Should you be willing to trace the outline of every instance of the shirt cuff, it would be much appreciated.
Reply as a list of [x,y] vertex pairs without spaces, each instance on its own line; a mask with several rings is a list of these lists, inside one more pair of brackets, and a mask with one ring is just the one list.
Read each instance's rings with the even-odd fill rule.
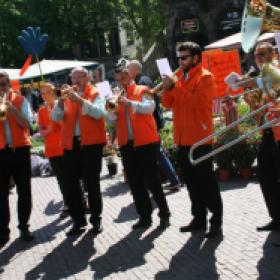
[[82,114],[84,115],[88,114],[90,106],[92,105],[92,103],[86,100],[84,100],[82,107]]

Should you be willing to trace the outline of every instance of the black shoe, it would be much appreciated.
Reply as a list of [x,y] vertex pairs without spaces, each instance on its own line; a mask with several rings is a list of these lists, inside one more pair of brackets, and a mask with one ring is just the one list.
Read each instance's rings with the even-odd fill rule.
[[66,234],[66,236],[73,236],[78,235],[76,236],[83,234],[81,233],[85,232],[85,226],[81,226],[73,225],[73,226]]
[[26,230],[21,230],[20,234],[20,238],[25,241],[33,241],[35,239],[34,235],[32,235],[30,231],[28,229]]
[[169,218],[161,218],[160,221],[160,225],[158,226],[162,229],[165,229],[170,226],[170,222]]
[[272,220],[272,221],[265,225],[261,227],[257,227],[257,231],[267,231],[280,230],[280,222]]
[[206,223],[191,222],[189,225],[181,227],[180,230],[180,232],[188,232],[201,231],[205,231],[206,229]]
[[164,186],[163,189],[171,192],[176,192],[180,190],[180,184],[173,185],[169,184],[171,185]]
[[103,231],[103,227],[101,223],[102,222],[96,222],[92,224],[92,232],[96,235],[102,232]]
[[137,223],[132,226],[132,229],[136,229],[147,228],[151,226],[152,222],[151,220],[147,220],[139,219]]
[[217,236],[221,236],[223,234],[222,229],[222,227],[220,226],[211,226],[209,231],[205,234],[205,238],[213,238]]
[[4,246],[9,240],[9,238],[10,240],[9,235],[0,235],[0,248]]

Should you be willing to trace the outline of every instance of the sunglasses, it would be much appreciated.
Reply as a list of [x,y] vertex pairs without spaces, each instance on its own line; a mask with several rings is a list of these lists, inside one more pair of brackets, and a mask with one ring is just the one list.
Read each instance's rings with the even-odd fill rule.
[[4,82],[2,83],[0,83],[0,87],[6,87],[8,84]]
[[177,56],[177,60],[185,60],[190,57],[192,57],[192,55],[185,55],[183,56]]
[[254,56],[257,57],[263,57],[267,54],[265,53],[255,53]]

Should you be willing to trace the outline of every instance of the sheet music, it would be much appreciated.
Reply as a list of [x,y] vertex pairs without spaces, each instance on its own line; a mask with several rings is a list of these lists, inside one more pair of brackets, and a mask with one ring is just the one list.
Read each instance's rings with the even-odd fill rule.
[[170,66],[169,62],[167,58],[161,58],[163,59],[158,59],[156,60],[157,66],[161,76],[166,75],[170,77],[171,77],[173,73]]
[[101,98],[105,100],[109,99],[112,95],[112,91],[110,85],[108,81],[102,81],[104,82],[100,82],[96,84],[96,86]]

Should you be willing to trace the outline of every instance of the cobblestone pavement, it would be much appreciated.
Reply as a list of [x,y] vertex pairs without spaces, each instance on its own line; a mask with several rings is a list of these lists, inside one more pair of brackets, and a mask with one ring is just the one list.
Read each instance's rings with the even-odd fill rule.
[[18,239],[16,212],[16,195],[14,190],[10,197],[12,212],[11,231],[12,235],[10,241],[0,252],[0,280],[11,279],[15,280],[26,279],[128,279],[155,279],[159,280],[172,279],[196,280],[237,279],[249,280],[253,279],[268,280],[272,279],[280,280],[280,233],[257,233],[255,229],[257,225],[263,225],[269,220],[258,184],[254,182],[235,181],[221,185],[222,195],[224,203],[224,237],[219,239],[205,240],[202,234],[184,234],[179,232],[179,227],[190,221],[190,205],[187,192],[184,188],[179,192],[167,195],[172,215],[171,220],[172,224],[166,231],[160,231],[157,227],[159,223],[156,209],[153,218],[153,226],[145,231],[132,231],[131,227],[137,217],[128,188],[123,182],[123,178],[120,174],[113,178],[106,176],[107,171],[104,165],[102,180],[102,188],[104,200],[104,211],[103,218],[104,232],[94,239],[89,229],[83,235],[76,239],[65,237],[65,232],[71,224],[70,219],[60,220],[59,215],[62,206],[61,197],[54,178],[39,178],[33,179],[33,200],[34,204],[31,220],[31,228],[36,236],[36,241],[27,244]]

